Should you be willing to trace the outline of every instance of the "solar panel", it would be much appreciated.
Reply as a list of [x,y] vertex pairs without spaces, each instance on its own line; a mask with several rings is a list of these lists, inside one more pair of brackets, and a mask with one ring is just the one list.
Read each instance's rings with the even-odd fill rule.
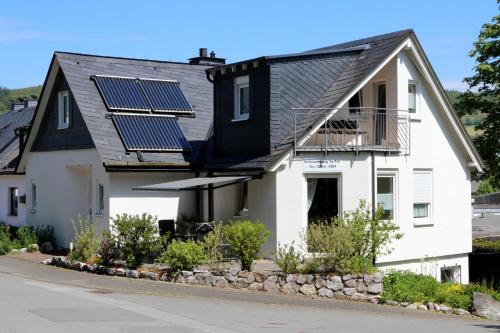
[[155,151],[160,152],[171,151],[186,151],[191,150],[191,146],[183,134],[175,117],[150,115],[120,114],[113,114],[112,118],[116,128],[125,147],[129,151]]
[[109,110],[145,111],[150,111],[151,107],[146,98],[137,79],[105,76],[95,76],[94,78],[97,86]]
[[184,113],[188,112],[192,112],[191,106],[181,90],[179,82],[175,81],[156,80],[148,79],[140,79],[140,82],[149,100],[154,111],[163,112],[180,112]]

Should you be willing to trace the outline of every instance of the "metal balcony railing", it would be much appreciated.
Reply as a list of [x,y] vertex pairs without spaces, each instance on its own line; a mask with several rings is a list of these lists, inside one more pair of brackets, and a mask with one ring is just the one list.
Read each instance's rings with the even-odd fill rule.
[[[295,149],[297,151],[373,151],[386,151],[408,155],[410,148],[410,136],[409,115],[407,110],[401,110],[367,107],[358,107],[356,108],[324,109],[293,109],[294,113]],[[303,124],[305,119],[319,115],[323,116],[325,120],[317,132],[304,139],[300,137],[304,132]]]

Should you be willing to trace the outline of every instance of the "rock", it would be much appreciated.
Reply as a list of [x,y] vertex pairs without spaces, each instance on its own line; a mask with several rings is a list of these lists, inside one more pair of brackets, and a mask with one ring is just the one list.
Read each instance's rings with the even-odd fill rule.
[[378,304],[379,303],[381,298],[379,297],[381,296],[371,296],[373,297],[368,297],[368,299],[371,303],[376,304]]
[[326,282],[326,287],[334,291],[341,291],[344,287],[341,278],[338,276],[332,276],[334,277],[330,277]]
[[324,287],[325,287],[327,282],[323,279],[319,277],[317,277],[314,284],[316,288],[317,289],[319,290],[320,289]]
[[67,269],[71,268],[71,261],[69,260],[63,260],[62,263],[62,267],[67,268]]
[[288,295],[292,295],[296,294],[299,290],[299,289],[298,285],[294,282],[288,282],[280,288],[281,292]]
[[344,288],[343,291],[344,295],[348,296],[352,296],[356,291],[356,289],[354,288]]
[[351,297],[352,300],[359,301],[365,301],[369,298],[366,295],[361,293],[355,292]]
[[395,301],[387,301],[386,303],[387,305],[396,306],[400,306],[399,302]]
[[441,309],[441,308],[439,304],[435,304],[434,302],[433,307],[434,305],[434,310],[436,311],[440,311]]
[[299,275],[296,279],[296,281],[295,281],[298,285],[302,285],[306,283],[307,281],[307,277],[304,275]]
[[238,276],[237,275],[233,275],[229,273],[225,275],[224,274],[225,279],[229,282],[231,283],[235,283],[238,279]]
[[[160,278],[160,281],[167,282],[169,281],[169,275],[167,273],[163,273]],[[177,276],[180,277],[182,277],[183,280],[185,278],[181,275]],[[184,281],[182,282],[178,282],[180,283],[184,283]]]
[[353,279],[353,276],[349,274],[347,275],[342,276],[342,280],[343,282]]
[[373,274],[373,282],[377,283],[381,283],[383,278],[383,274],[381,272],[377,272]]
[[27,253],[28,251],[28,249],[26,248],[22,248],[18,249],[18,252],[21,253]]
[[263,288],[266,292],[273,293],[278,293],[280,288],[279,283],[278,283],[272,279],[270,278],[269,278],[264,282],[263,287]]
[[322,297],[332,298],[334,294],[332,290],[328,288],[322,287],[324,288],[322,288],[318,290],[318,294],[321,298]]
[[435,307],[433,302],[428,302],[427,305],[428,309],[432,311],[435,310]]
[[356,288],[357,292],[362,293],[366,293],[368,288],[366,286],[364,282],[358,282]]
[[12,249],[11,248],[10,253],[18,253],[19,252],[18,249]]
[[140,277],[140,273],[138,271],[134,270],[128,270],[126,271],[126,275],[129,279],[130,278],[138,279]]
[[288,283],[293,282],[295,282],[295,276],[292,274],[287,274],[285,281]]
[[181,271],[182,276],[185,278],[189,277],[187,276],[192,276],[193,274],[193,272],[191,271]]
[[411,304],[408,302],[401,302],[400,305],[404,307],[407,307]]
[[301,286],[299,290],[300,292],[301,293],[307,296],[313,297],[311,296],[316,296],[316,289],[313,285],[307,284],[305,284]]
[[241,271],[240,268],[236,267],[231,267],[230,269],[229,267],[228,273],[233,276],[238,276],[239,272]]
[[49,242],[45,242],[41,244],[40,248],[41,252],[45,253],[54,251],[54,246]]
[[140,278],[147,279],[155,281],[159,279],[159,277],[157,273],[145,271],[141,271],[140,274]]
[[255,276],[253,272],[249,272],[251,273],[248,273],[247,278],[246,277],[248,284],[253,284],[251,283],[255,282]]
[[470,316],[470,312],[463,309],[457,308],[459,309],[453,309],[453,313],[457,315],[464,316]]
[[223,277],[217,277],[217,279],[215,281],[215,286],[219,288],[227,288],[229,285],[228,281]]
[[246,278],[238,278],[236,284],[237,288],[247,288],[249,284],[248,283]]
[[371,285],[369,284],[373,282],[373,275],[371,275],[365,274],[363,277],[363,281],[367,286],[369,285]]
[[309,284],[314,284],[314,276],[312,275],[307,275],[306,278],[306,283]]
[[345,280],[344,282],[344,286],[348,288],[355,288],[357,283],[356,284],[356,279],[352,278],[353,279]]
[[367,292],[370,294],[380,294],[382,291],[382,284],[380,283],[373,283],[368,287]]
[[267,277],[265,273],[259,272],[254,272],[255,281],[259,283],[263,283],[266,279]]
[[115,274],[116,269],[114,268],[107,268],[107,275],[114,276]]
[[249,272],[247,271],[240,271],[238,274],[239,277],[242,278],[248,278],[249,274]]
[[33,252],[37,252],[39,251],[39,247],[38,244],[32,244],[30,245],[29,245],[27,249],[29,250],[27,251],[31,253]]
[[254,282],[249,285],[248,290],[259,291],[264,289],[263,283],[258,282]]
[[406,308],[411,309],[416,309],[418,308],[418,304],[414,303],[410,303],[412,304],[408,304],[406,307]]
[[54,258],[49,258],[47,259],[46,259],[40,262],[43,264],[46,265],[52,265],[53,261]]
[[421,310],[425,310],[427,311],[428,309],[427,305],[423,304],[418,304],[417,307],[417,309]]
[[440,311],[444,313],[453,313],[453,309],[445,305],[440,305]]
[[117,268],[115,271],[115,275],[118,276],[125,276],[125,270],[122,268]]
[[198,283],[198,281],[194,275],[190,275],[192,276],[188,276],[185,280],[186,283],[192,285],[197,285]]
[[496,301],[493,297],[485,294],[474,292],[473,294],[472,309],[472,313],[475,315],[492,320],[500,320],[500,302]]

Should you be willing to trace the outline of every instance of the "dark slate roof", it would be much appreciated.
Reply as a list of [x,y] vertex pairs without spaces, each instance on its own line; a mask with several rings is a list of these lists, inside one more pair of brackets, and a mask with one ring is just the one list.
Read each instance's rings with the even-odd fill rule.
[[[202,153],[213,118],[213,92],[212,84],[207,80],[205,71],[210,66],[202,65],[194,65],[183,63],[109,57],[59,52],[56,52],[55,56],[60,65],[98,152],[105,165],[109,167],[116,166],[145,167],[187,167],[199,163]],[[195,117],[179,117],[179,124],[185,136],[192,146],[192,151],[185,153],[151,153],[143,152],[141,158],[135,153],[126,154],[125,149],[111,120],[106,116],[110,114],[105,105],[91,77],[96,74],[114,76],[177,80],[188,101],[193,107]]]
[[[370,73],[414,31],[410,29],[325,47],[291,55],[264,57],[270,66],[271,86],[271,154],[257,158],[244,156],[227,158],[214,157],[211,153],[212,142],[209,142],[206,157],[207,161],[206,165],[207,169],[268,169],[288,148],[292,147],[295,135],[294,130],[295,124],[293,108],[331,108],[346,95]],[[324,111],[311,111],[306,115],[297,115],[297,137],[299,138],[306,134],[309,129],[324,116]]]
[[0,116],[0,174],[5,173],[12,173],[15,169],[19,154],[19,140],[15,134],[15,129],[21,127],[27,126],[31,123],[36,106],[28,106],[30,107],[25,107],[8,112]]

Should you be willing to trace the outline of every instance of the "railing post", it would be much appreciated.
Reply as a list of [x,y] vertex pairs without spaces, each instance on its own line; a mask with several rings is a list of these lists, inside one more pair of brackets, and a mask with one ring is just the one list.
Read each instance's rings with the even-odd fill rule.
[[325,112],[325,126],[324,124],[325,128],[325,156],[327,156],[328,137],[328,131],[327,116],[327,112]]
[[297,132],[296,123],[296,117],[297,115],[295,111],[294,112],[294,158],[296,158],[297,139],[297,135],[296,130]]
[[[355,134],[356,146],[356,155],[359,155],[359,114],[361,111],[361,109],[359,109],[355,112],[356,116],[356,120],[355,124],[356,128]],[[350,113],[350,110],[349,111]]]

